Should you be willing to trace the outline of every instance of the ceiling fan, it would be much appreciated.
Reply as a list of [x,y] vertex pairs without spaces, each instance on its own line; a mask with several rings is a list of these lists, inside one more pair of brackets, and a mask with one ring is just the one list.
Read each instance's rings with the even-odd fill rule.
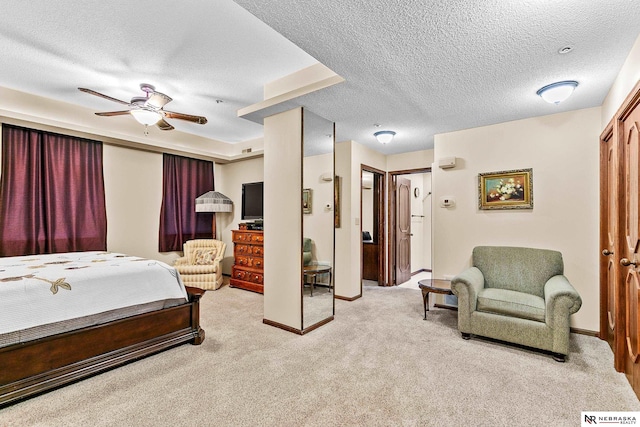
[[142,83],[139,88],[147,95],[140,97],[133,97],[130,102],[123,101],[86,88],[78,88],[80,91],[97,96],[128,106],[127,110],[107,112],[97,112],[96,115],[101,116],[116,116],[130,114],[140,123],[147,126],[156,124],[161,130],[167,131],[175,128],[165,120],[165,118],[184,120],[199,124],[207,124],[206,117],[167,111],[162,108],[172,100],[172,98],[162,93],[156,91],[153,85]]

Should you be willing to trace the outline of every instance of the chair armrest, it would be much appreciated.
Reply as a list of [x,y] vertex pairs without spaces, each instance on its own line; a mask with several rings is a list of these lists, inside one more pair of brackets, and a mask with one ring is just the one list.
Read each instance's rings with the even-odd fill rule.
[[175,260],[174,265],[174,266],[183,265],[187,265],[188,263],[187,257],[185,255],[184,257],[180,257]]
[[546,323],[551,326],[560,325],[567,323],[570,315],[577,312],[580,308],[582,304],[582,300],[579,294],[564,275],[557,275],[552,277],[546,282],[544,287],[545,303],[545,311]]
[[451,285],[452,292],[458,299],[458,328],[461,333],[472,333],[471,318],[472,313],[476,310],[477,304],[477,296],[479,291],[484,288],[484,277],[481,271],[477,267],[472,267],[455,276],[452,280]]
[[476,307],[477,295],[480,290],[484,288],[484,277],[482,272],[476,267],[471,267],[459,274],[452,279],[451,286],[452,291],[458,298],[458,305],[461,306],[461,301],[468,304],[467,306],[469,311],[475,311]]

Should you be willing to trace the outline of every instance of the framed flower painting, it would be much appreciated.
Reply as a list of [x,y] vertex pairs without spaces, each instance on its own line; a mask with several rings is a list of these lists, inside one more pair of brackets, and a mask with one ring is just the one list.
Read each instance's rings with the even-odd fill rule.
[[485,173],[480,173],[478,177],[479,193],[479,209],[483,210],[504,209],[533,209],[533,174],[532,169],[519,169],[515,170]]

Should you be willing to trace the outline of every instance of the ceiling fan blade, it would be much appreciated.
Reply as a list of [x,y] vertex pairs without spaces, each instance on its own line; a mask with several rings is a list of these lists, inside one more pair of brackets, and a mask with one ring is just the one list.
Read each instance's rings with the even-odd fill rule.
[[126,111],[122,111],[102,112],[96,112],[95,114],[99,116],[117,116],[121,115],[130,114],[130,110],[124,110]]
[[129,105],[129,102],[127,102],[114,98],[86,88],[78,88],[80,91],[100,97],[109,100],[122,104],[127,105]]
[[157,123],[157,125],[161,130],[166,131],[173,130],[174,128],[174,127],[163,119],[160,119]]
[[172,101],[172,98],[162,93],[158,92],[153,92],[147,100],[145,104],[145,105],[149,105],[156,108],[161,108],[165,105]]
[[206,117],[185,114],[162,110],[166,118],[185,120],[199,124],[206,124],[207,121]]

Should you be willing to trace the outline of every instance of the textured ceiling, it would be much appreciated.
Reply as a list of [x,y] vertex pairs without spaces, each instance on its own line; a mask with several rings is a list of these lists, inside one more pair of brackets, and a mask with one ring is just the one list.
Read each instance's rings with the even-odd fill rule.
[[[166,109],[208,117],[209,124],[202,126],[176,120],[170,122],[180,131],[232,143],[262,136],[262,126],[235,116],[238,109],[261,101],[263,84],[320,61],[345,78],[346,82],[305,97],[301,102],[312,111],[336,122],[337,140],[352,139],[387,154],[433,148],[433,134],[454,130],[600,105],[640,31],[640,10],[636,0],[446,0],[304,0],[194,0],[169,4],[150,0],[130,1],[67,0],[63,2],[3,0],[0,15],[0,86],[82,106],[92,111],[119,110],[117,104],[76,91],[81,85],[124,100],[142,95],[137,86],[146,81],[175,99]],[[547,104],[534,94],[538,87],[566,78],[581,82],[573,96],[559,106]],[[372,132],[383,129],[396,130],[397,137],[385,147],[376,142]],[[131,117],[103,118],[105,128],[115,128]],[[574,50],[561,56],[557,50],[570,44]],[[149,137],[163,138],[159,130]]]
[[[235,0],[241,5],[324,64],[345,78],[346,82],[304,101],[315,113],[335,121],[338,140],[353,139],[387,154],[433,148],[433,134],[524,118],[601,105],[640,31],[640,9],[636,0],[523,0],[519,1],[487,0],[450,1],[396,0]],[[559,106],[547,104],[534,93],[541,87],[554,81],[576,79],[580,84],[573,96]],[[392,143],[382,147],[373,137],[373,133],[382,128],[398,132]],[[568,45],[574,48],[570,53],[560,55],[557,50]]]

